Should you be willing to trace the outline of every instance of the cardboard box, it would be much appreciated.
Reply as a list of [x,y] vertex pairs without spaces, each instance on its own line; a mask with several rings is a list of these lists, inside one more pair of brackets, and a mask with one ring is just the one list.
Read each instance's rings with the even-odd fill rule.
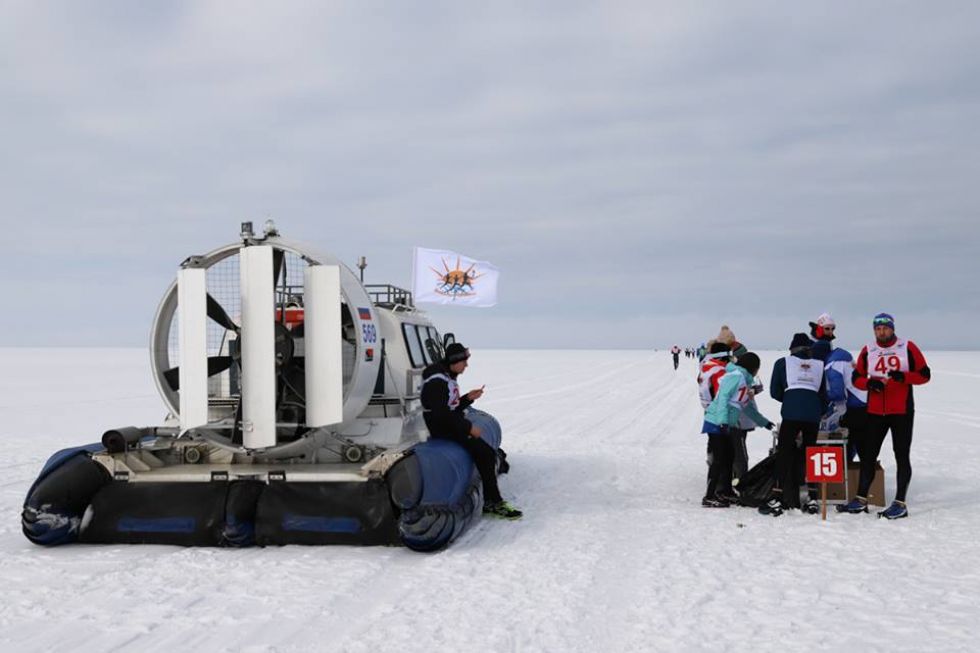
[[[827,485],[827,495],[828,501],[850,501],[857,493],[860,471],[860,462],[851,462],[847,464],[848,492],[845,498],[844,493],[844,483]],[[879,460],[876,464],[876,475],[870,487],[868,499],[869,505],[884,506],[885,502],[884,471]]]

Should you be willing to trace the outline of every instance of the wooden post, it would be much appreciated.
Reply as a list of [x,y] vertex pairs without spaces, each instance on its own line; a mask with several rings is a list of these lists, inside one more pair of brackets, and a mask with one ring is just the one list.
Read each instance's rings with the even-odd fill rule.
[[827,510],[827,483],[822,481],[821,486],[822,514],[822,520],[826,522]]

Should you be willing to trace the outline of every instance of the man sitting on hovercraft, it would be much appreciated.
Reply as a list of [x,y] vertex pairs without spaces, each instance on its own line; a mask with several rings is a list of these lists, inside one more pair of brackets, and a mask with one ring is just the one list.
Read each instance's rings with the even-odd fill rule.
[[462,446],[471,456],[482,479],[484,502],[483,513],[489,516],[513,520],[519,519],[523,513],[503,499],[498,488],[496,470],[497,452],[481,438],[481,428],[466,419],[465,410],[483,395],[483,388],[472,390],[461,397],[456,378],[468,367],[469,351],[459,343],[450,343],[446,349],[443,360],[428,367],[423,371],[421,398],[426,425],[432,437],[452,441]]

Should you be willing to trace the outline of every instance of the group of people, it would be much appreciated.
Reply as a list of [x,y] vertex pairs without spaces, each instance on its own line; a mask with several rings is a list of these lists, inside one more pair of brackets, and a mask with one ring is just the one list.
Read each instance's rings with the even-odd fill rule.
[[[776,361],[770,379],[770,396],[781,403],[781,419],[777,438],[772,491],[758,511],[776,517],[792,507],[811,513],[819,512],[815,487],[804,488],[804,456],[806,447],[814,445],[818,432],[833,432],[846,426],[852,451],[861,460],[857,496],[837,508],[840,512],[856,514],[868,511],[868,493],[875,476],[877,459],[886,436],[891,433],[897,468],[897,481],[894,502],[878,515],[892,520],[907,517],[906,496],[911,476],[910,453],[914,413],[912,386],[928,383],[931,374],[924,356],[914,342],[896,337],[894,317],[882,312],[873,318],[874,341],[862,348],[856,361],[848,351],[834,346],[836,323],[826,312],[810,324],[810,332],[794,334],[787,355]],[[699,395],[706,414],[702,431],[708,435],[708,478],[703,507],[726,507],[739,502],[737,483],[747,470],[746,433],[759,426],[773,431],[775,424],[759,412],[754,397],[764,389],[756,379],[760,365],[759,357],[739,343],[726,325],[717,338],[707,343],[698,377]]]
[[[906,497],[911,476],[910,454],[914,415],[913,386],[927,383],[932,376],[924,355],[912,341],[896,337],[894,317],[882,312],[873,318],[874,341],[863,347],[855,360],[848,351],[834,346],[836,323],[826,312],[810,324],[810,333],[795,333],[787,355],[777,360],[772,368],[769,395],[781,404],[781,418],[776,442],[775,465],[771,494],[758,511],[775,517],[794,507],[813,514],[819,511],[815,489],[804,484],[804,456],[806,447],[814,445],[819,432],[833,432],[845,426],[861,467],[856,497],[837,507],[843,513],[868,512],[868,493],[875,476],[877,459],[886,436],[890,433],[897,466],[897,481],[894,502],[878,515],[892,520],[908,516]],[[773,431],[776,424],[760,412],[754,398],[765,389],[757,378],[761,364],[759,356],[738,342],[729,326],[723,326],[718,336],[697,350],[701,363],[697,388],[705,412],[702,432],[707,434],[708,478],[702,506],[722,509],[741,502],[736,485],[748,470],[747,433],[758,427]],[[467,369],[470,351],[457,342],[447,346],[443,360],[423,370],[421,396],[425,422],[433,437],[456,441],[471,454],[483,483],[484,514],[507,519],[520,519],[522,512],[502,498],[497,484],[498,452],[481,438],[480,428],[466,418],[466,408],[483,395],[483,388],[460,394],[457,378]],[[676,370],[681,350],[675,345],[671,350]]]
[[681,349],[678,345],[674,344],[670,350],[673,358],[674,367],[675,371],[679,365],[679,357],[682,352],[686,358],[697,358],[700,360],[704,358],[705,348],[706,350],[705,344],[700,345],[698,348],[688,347]]

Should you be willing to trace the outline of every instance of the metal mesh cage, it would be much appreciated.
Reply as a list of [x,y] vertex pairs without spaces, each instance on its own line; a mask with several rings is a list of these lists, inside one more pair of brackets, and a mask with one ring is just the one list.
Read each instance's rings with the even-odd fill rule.
[[[207,293],[216,300],[235,323],[240,323],[241,313],[239,254],[235,253],[209,266],[206,271]],[[303,308],[304,286],[304,273],[307,263],[299,254],[285,250],[277,250],[283,252],[285,265],[279,276],[275,291],[276,307],[287,308]],[[232,354],[233,341],[237,338],[235,332],[226,329],[213,320],[207,320],[207,356],[227,356]],[[209,397],[214,398],[230,398],[238,395],[238,369],[234,365],[227,370],[209,377]],[[180,309],[178,305],[169,324],[167,356],[170,368],[179,365],[179,315]],[[345,386],[351,379],[355,362],[354,347],[344,345],[343,378]],[[302,348],[296,353],[302,356]]]

